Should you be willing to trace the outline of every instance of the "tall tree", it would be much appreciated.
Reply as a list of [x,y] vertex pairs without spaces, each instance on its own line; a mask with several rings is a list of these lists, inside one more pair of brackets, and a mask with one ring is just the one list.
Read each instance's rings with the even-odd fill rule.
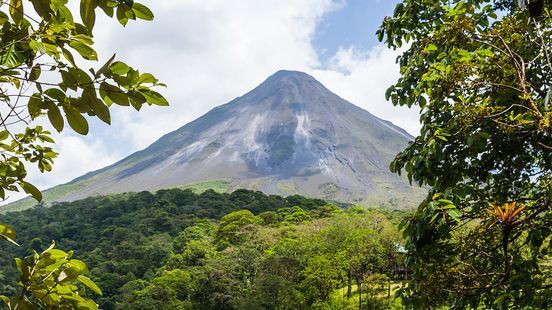
[[[163,85],[151,74],[141,72],[120,61],[115,61],[115,55],[97,69],[86,69],[88,61],[97,61],[99,57],[93,47],[93,30],[96,18],[96,11],[101,11],[109,17],[115,16],[122,26],[134,19],[153,20],[153,13],[145,6],[131,0],[80,0],[80,15],[82,23],[75,21],[66,0],[30,0],[27,4],[20,0],[0,1],[0,147],[1,151],[0,168],[0,199],[5,199],[6,192],[23,190],[39,201],[42,197],[40,191],[26,180],[27,174],[25,163],[36,164],[41,172],[50,171],[56,154],[50,145],[54,141],[47,130],[37,124],[40,119],[47,119],[56,131],[61,132],[67,123],[76,132],[83,135],[88,134],[89,126],[85,115],[98,118],[109,125],[111,121],[109,106],[113,103],[124,106],[132,106],[139,111],[143,104],[168,105],[166,98],[150,88]],[[73,254],[54,249],[53,245],[42,253],[35,253],[24,260],[18,259],[17,266],[21,274],[21,291],[11,298],[0,296],[10,309],[28,309],[36,307],[50,307],[98,308],[93,301],[80,296],[75,282],[79,282],[98,293],[102,293],[93,282],[81,274],[89,271],[83,262],[70,259]],[[15,231],[8,225],[0,224],[0,238],[15,242]]]
[[391,170],[398,173],[405,171],[410,180],[430,187],[429,195],[420,205],[415,215],[404,223],[404,231],[408,238],[409,267],[415,271],[415,280],[404,296],[416,306],[448,303],[461,308],[468,305],[504,308],[527,305],[546,308],[551,306],[552,294],[551,246],[552,202],[552,113],[550,107],[552,76],[552,3],[543,0],[511,1],[471,0],[405,0],[398,4],[392,17],[386,17],[377,35],[390,47],[406,49],[397,61],[401,67],[401,76],[397,83],[389,88],[386,95],[396,105],[421,107],[421,134],[391,163]]

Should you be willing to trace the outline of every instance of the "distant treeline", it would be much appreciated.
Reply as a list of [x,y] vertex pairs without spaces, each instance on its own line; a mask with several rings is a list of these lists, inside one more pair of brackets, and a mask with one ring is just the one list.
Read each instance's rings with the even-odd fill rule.
[[[298,195],[283,197],[247,190],[237,190],[231,193],[220,193],[210,190],[197,194],[190,190],[170,189],[154,193],[144,192],[91,198],[69,203],[60,203],[48,208],[39,207],[21,212],[0,215],[0,222],[9,223],[17,230],[20,247],[5,244],[0,250],[0,291],[11,295],[16,288],[18,275],[13,262],[14,257],[25,257],[35,250],[44,250],[54,239],[59,249],[75,251],[75,257],[87,262],[93,278],[103,291],[103,296],[95,299],[103,309],[225,309],[307,308],[317,304],[336,303],[335,290],[343,287],[348,301],[367,306],[383,302],[379,296],[396,269],[400,239],[395,225],[401,216],[401,212],[367,211],[354,207],[345,211],[322,200],[306,198]],[[359,285],[364,284],[365,294],[358,294]],[[370,288],[376,282],[378,287]]]

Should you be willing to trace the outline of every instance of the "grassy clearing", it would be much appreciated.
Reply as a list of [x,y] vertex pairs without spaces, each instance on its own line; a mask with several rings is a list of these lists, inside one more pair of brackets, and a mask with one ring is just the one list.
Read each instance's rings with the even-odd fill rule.
[[191,189],[195,193],[201,193],[207,190],[211,189],[219,193],[224,193],[228,192],[232,189],[232,185],[233,179],[222,179],[218,180],[213,180],[207,181],[188,184],[177,187],[183,189]]
[[[376,287],[366,284],[362,286],[362,292],[361,296],[362,304],[362,309],[406,309],[402,306],[400,298],[395,298],[395,293],[406,283],[392,281],[388,298],[388,290],[389,288],[387,284],[383,286],[377,285]],[[352,293],[351,298],[347,298],[347,287],[341,288],[335,291],[330,295],[330,299],[327,306],[321,308],[326,309],[347,309],[351,310],[355,309],[359,309],[359,302],[358,285],[352,285]]]

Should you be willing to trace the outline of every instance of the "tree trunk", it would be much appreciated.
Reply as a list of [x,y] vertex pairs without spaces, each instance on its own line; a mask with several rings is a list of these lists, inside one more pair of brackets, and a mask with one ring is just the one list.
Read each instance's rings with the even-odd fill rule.
[[348,272],[347,295],[348,301],[351,298],[352,294],[352,273],[350,269]]
[[388,277],[388,293],[387,298],[390,298],[391,286],[391,277]]
[[359,310],[362,309],[362,291],[361,287],[362,283],[358,282],[357,283],[358,289],[357,289],[359,297]]

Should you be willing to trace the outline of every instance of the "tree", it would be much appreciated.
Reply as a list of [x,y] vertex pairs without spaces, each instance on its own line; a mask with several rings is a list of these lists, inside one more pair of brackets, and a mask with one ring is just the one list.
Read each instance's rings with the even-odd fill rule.
[[262,223],[262,219],[256,216],[248,210],[240,210],[228,214],[223,217],[220,221],[219,226],[215,234],[215,240],[221,250],[231,244],[235,245],[243,241],[244,237],[242,233],[243,229],[249,226]]
[[[86,71],[81,63],[98,60],[98,56],[93,47],[93,33],[97,8],[110,17],[115,16],[124,27],[130,19],[153,20],[153,13],[142,4],[127,0],[80,0],[80,13],[82,24],[75,21],[66,0],[31,0],[30,5],[22,0],[12,0],[0,2],[0,100],[2,104],[0,108],[0,146],[2,158],[0,162],[0,199],[5,199],[6,192],[23,190],[39,201],[42,197],[40,190],[25,180],[27,173],[25,163],[36,164],[41,172],[50,171],[56,154],[49,144],[54,143],[49,132],[37,123],[46,118],[56,131],[61,132],[67,123],[77,133],[85,135],[90,131],[85,115],[98,118],[109,125],[111,121],[109,106],[113,103],[124,106],[132,106],[138,111],[144,103],[164,106],[168,104],[164,97],[151,88],[155,86],[163,86],[152,74],[142,73],[120,61],[115,61],[115,55],[99,68]],[[36,253],[24,260],[17,260],[18,269],[22,274],[21,281],[22,291],[12,298],[1,297],[10,308],[67,306],[87,308],[97,307],[93,301],[80,297],[73,282],[77,280],[94,291],[100,292],[94,283],[80,274],[87,270],[85,263],[75,260],[70,260],[71,254],[56,249],[52,246],[40,254]],[[0,224],[0,237],[15,243],[15,231],[8,225]]]
[[[421,107],[421,134],[391,163],[391,170],[398,173],[406,171],[409,180],[430,187],[429,194],[412,217],[403,223],[404,232],[408,239],[408,265],[415,273],[415,280],[403,297],[416,306],[449,303],[456,307],[479,306],[506,308],[529,305],[545,308],[551,307],[552,288],[550,262],[552,175],[552,113],[550,107],[552,68],[550,57],[552,41],[552,3],[539,0],[519,1],[465,0],[405,0],[397,5],[393,17],[386,17],[377,34],[390,48],[398,48],[406,44],[404,53],[398,58],[402,75],[396,84],[389,88],[385,96],[396,105]],[[542,13],[534,9],[535,2],[543,8]],[[529,7],[516,7],[518,2]]]

